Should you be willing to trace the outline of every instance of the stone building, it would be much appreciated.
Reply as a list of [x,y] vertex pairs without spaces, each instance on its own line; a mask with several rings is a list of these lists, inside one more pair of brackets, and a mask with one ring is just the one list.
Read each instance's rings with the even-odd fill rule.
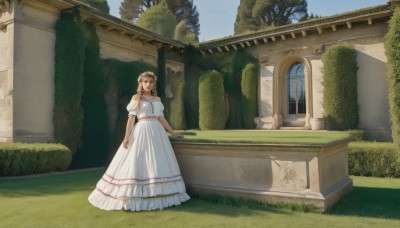
[[[343,42],[349,43],[357,50],[358,72],[358,89],[360,121],[359,128],[367,131],[370,139],[381,140],[391,140],[391,129],[387,97],[386,58],[384,48],[384,37],[388,29],[388,21],[399,1],[391,1],[387,4],[305,22],[279,27],[272,30],[225,38],[203,43],[199,46],[202,56],[212,55],[244,49],[259,59],[261,67],[259,79],[259,115],[256,119],[258,128],[267,129],[301,129],[320,130],[325,129],[323,114],[322,94],[323,88],[321,83],[323,74],[322,54],[332,45]],[[0,0],[0,141],[53,141],[55,25],[60,13],[80,5],[76,0]],[[82,20],[95,23],[100,41],[101,58],[113,58],[123,61],[132,61],[139,60],[157,66],[157,50],[162,47],[178,50],[185,47],[183,43],[165,38],[95,10],[90,10],[86,7],[80,7]],[[166,67],[175,72],[184,72],[184,64],[180,61],[166,59]],[[301,98],[294,95],[301,94]]]

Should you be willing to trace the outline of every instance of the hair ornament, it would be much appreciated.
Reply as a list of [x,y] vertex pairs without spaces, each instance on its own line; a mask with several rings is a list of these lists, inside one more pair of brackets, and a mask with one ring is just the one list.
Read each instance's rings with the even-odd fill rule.
[[148,77],[146,76],[154,77],[154,80],[157,81],[157,76],[155,75],[156,74],[150,71],[146,71],[146,72],[141,73],[138,78],[138,81],[139,83],[143,76],[144,77]]

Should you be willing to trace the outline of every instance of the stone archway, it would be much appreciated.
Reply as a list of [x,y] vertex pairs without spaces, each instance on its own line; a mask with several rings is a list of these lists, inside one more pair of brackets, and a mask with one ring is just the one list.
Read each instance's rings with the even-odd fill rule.
[[[310,120],[312,117],[312,78],[311,65],[309,61],[305,58],[295,56],[291,56],[281,60],[277,64],[274,70],[273,75],[274,80],[273,89],[273,108],[274,124],[274,128],[279,129],[285,128],[290,129],[311,129]],[[304,90],[305,100],[304,98],[305,106],[305,110],[300,113],[294,113],[290,110],[289,103],[289,73],[290,67],[295,63],[302,64],[304,71]],[[297,106],[297,100],[296,103]]]

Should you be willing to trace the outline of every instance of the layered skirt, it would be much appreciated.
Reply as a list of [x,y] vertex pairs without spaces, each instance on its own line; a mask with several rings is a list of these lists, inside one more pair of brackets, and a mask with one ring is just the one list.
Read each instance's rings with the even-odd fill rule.
[[127,150],[121,145],[117,151],[113,159],[105,173],[97,184],[95,189],[88,198],[89,202],[96,207],[106,210],[129,210],[133,211],[152,210],[158,210],[175,205],[178,205],[190,199],[186,192],[185,186],[181,176],[178,164],[171,145],[164,128],[157,119],[145,119],[138,122],[135,126],[130,136]]

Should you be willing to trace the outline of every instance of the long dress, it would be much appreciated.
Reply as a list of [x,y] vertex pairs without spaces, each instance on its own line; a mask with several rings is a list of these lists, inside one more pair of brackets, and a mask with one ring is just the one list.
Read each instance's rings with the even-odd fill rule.
[[158,97],[157,99],[152,101],[141,99],[140,102],[136,101],[132,101],[128,104],[127,109],[130,115],[136,115],[139,121],[135,125],[129,137],[129,144],[127,150],[121,145],[117,151],[107,170],[97,184],[95,189],[88,198],[89,202],[96,207],[106,210],[129,210],[133,211],[152,210],[158,210],[175,205],[179,205],[183,202],[189,200],[176,158],[165,130],[160,122],[156,119],[144,119],[144,117],[153,116],[162,116],[164,107]]

